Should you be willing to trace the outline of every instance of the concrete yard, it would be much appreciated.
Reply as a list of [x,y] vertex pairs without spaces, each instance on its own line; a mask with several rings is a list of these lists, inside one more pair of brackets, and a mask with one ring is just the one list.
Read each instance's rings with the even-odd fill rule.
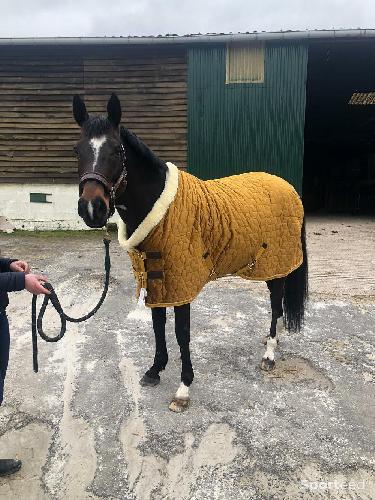
[[[228,277],[208,285],[192,306],[192,359],[196,378],[191,391],[192,405],[183,415],[170,412],[167,407],[180,381],[179,351],[174,336],[171,311],[168,320],[169,363],[158,387],[142,388],[137,382],[153,360],[154,342],[149,317],[142,321],[127,318],[134,307],[134,284],[129,261],[115,240],[112,244],[112,276],[109,296],[96,317],[81,325],[69,324],[66,337],[56,345],[39,341],[39,374],[32,372],[30,317],[31,296],[25,292],[13,294],[9,311],[12,335],[12,347],[4,404],[0,411],[0,457],[20,457],[24,468],[14,476],[0,479],[0,498],[8,500],[159,499],[297,499],[302,498],[375,499],[375,220],[368,218],[310,218],[307,224],[311,299],[303,333],[285,335],[279,346],[276,370],[268,375],[258,369],[265,347],[259,342],[270,326],[269,302],[265,285]],[[97,232],[78,235],[17,235],[1,235],[1,255],[28,259],[34,270],[47,273],[67,312],[77,316],[86,313],[96,302],[103,281],[102,242]],[[53,312],[45,318],[51,326],[58,327]]]

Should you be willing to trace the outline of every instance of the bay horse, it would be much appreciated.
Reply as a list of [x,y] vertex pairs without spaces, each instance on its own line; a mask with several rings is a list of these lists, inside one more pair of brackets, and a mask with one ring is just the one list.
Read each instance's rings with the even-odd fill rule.
[[[228,274],[265,281],[269,290],[272,316],[269,334],[265,338],[266,350],[260,363],[263,370],[272,370],[275,365],[275,352],[279,336],[283,329],[299,331],[303,322],[305,305],[308,294],[308,272],[305,229],[302,202],[292,187],[285,180],[263,173],[252,173],[209,181],[202,181],[187,173],[181,173],[172,165],[161,160],[135,135],[120,125],[122,114],[120,100],[113,93],[107,104],[107,116],[89,116],[84,102],[78,95],[73,98],[73,115],[81,130],[81,136],[74,148],[78,161],[79,185],[78,214],[90,228],[103,228],[116,209],[122,222],[119,240],[128,251],[137,280],[139,300],[151,307],[153,328],[155,336],[155,354],[153,363],[140,380],[141,386],[156,386],[160,381],[160,372],[166,368],[168,357],[165,334],[166,318],[166,307],[174,307],[176,336],[181,355],[181,382],[169,408],[177,412],[185,411],[189,404],[189,391],[194,375],[190,354],[190,300],[184,291],[177,290],[175,280],[180,280],[194,299],[206,282]],[[168,257],[175,261],[183,259],[179,253],[184,245],[190,253],[188,262],[184,261],[178,270],[171,267]],[[231,211],[235,220],[230,220],[228,227],[224,227]],[[259,227],[261,235],[255,238],[253,227]],[[255,214],[267,214],[267,220],[263,221]],[[252,209],[243,206],[252,198]],[[202,238],[199,231],[203,226],[205,233]],[[167,239],[170,245],[166,253],[165,246]],[[155,243],[155,234],[159,235],[159,243]],[[227,194],[235,193],[228,201]],[[215,232],[221,234],[213,240]]]

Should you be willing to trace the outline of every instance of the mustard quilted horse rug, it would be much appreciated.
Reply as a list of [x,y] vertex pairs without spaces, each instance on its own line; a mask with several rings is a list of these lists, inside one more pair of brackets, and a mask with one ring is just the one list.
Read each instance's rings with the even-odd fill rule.
[[228,275],[236,275],[246,279],[266,281],[287,276],[302,264],[303,258],[301,239],[301,229],[303,221],[303,209],[301,201],[293,187],[281,178],[265,173],[249,173],[215,180],[203,181],[185,172],[179,171],[172,163],[167,163],[168,168],[164,190],[141,225],[127,239],[126,226],[122,220],[119,225],[119,244],[129,252],[137,282],[137,295],[143,290],[146,305],[152,307],[178,306],[192,302],[207,282]]
[[145,373],[140,382],[143,386],[156,386],[160,381],[160,372],[166,368],[168,357],[165,337],[166,307],[174,307],[176,339],[180,348],[182,365],[180,385],[170,405],[170,410],[182,412],[190,405],[189,389],[195,377],[190,356],[190,304],[208,282],[227,275],[239,276],[246,279],[265,281],[270,293],[272,317],[269,335],[265,337],[266,349],[261,362],[261,369],[272,370],[275,365],[275,352],[280,334],[284,328],[298,332],[303,324],[305,304],[308,293],[308,271],[303,207],[299,196],[291,185],[281,178],[265,173],[253,172],[213,180],[203,181],[161,160],[129,130],[121,126],[121,104],[113,93],[107,104],[107,116],[89,116],[83,100],[76,95],[73,101],[74,119],[81,128],[81,138],[75,147],[80,181],[79,190],[78,213],[89,227],[103,227],[116,209],[120,217],[119,241],[130,257],[136,281],[139,303],[151,308],[155,342],[155,355],[153,364]]

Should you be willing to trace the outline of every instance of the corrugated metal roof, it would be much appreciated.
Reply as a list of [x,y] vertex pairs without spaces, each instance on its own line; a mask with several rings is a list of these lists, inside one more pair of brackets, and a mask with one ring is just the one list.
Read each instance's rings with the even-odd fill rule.
[[43,37],[21,38],[0,38],[0,45],[78,45],[131,44],[135,45],[154,44],[195,44],[239,42],[276,40],[314,40],[325,39],[362,38],[375,37],[375,29],[335,29],[329,30],[284,31],[270,32],[221,33],[194,34],[180,35],[175,34],[171,34],[151,36],[122,36],[116,37],[112,36],[104,37]]

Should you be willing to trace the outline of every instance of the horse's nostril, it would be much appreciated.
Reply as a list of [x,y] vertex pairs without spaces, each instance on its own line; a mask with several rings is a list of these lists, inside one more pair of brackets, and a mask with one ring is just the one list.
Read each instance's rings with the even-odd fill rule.
[[81,197],[78,202],[78,213],[80,217],[83,217],[85,215],[86,209],[85,211],[86,206],[86,202]]
[[103,217],[107,215],[107,208],[106,204],[103,199],[99,198],[96,198],[93,203],[93,207],[95,212],[99,217]]

